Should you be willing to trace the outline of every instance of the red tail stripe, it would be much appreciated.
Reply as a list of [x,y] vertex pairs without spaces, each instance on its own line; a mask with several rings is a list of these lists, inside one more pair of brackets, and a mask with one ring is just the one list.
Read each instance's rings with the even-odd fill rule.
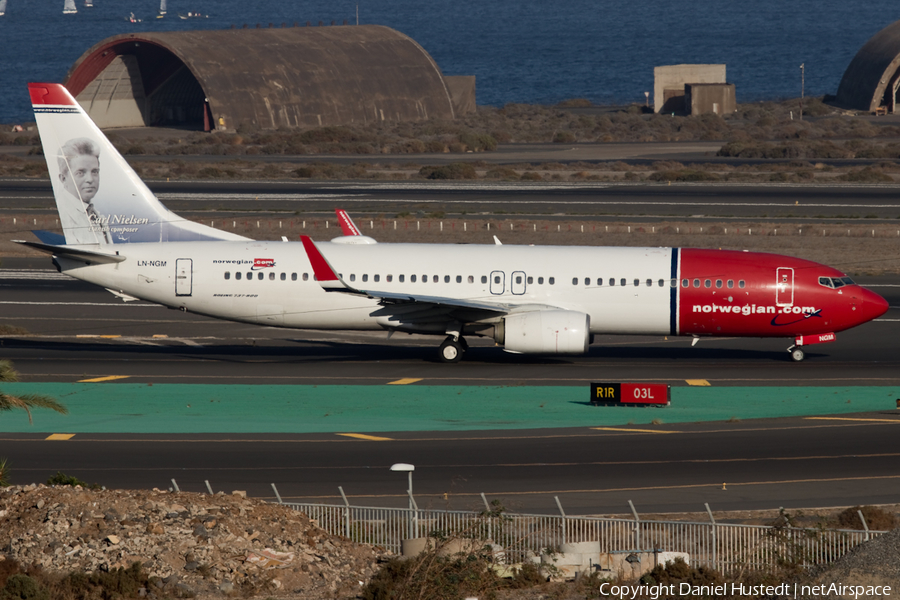
[[32,104],[35,106],[44,105],[70,105],[75,106],[75,101],[62,84],[48,83],[29,83],[28,86]]

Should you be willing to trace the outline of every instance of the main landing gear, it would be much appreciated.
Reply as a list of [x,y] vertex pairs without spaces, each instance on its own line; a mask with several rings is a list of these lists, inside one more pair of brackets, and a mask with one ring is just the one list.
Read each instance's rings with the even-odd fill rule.
[[801,347],[796,347],[789,348],[790,355],[792,360],[796,362],[799,362],[805,359],[805,354]]
[[447,363],[454,363],[460,361],[468,346],[463,337],[456,337],[452,335],[448,335],[439,348],[439,356],[441,361]]

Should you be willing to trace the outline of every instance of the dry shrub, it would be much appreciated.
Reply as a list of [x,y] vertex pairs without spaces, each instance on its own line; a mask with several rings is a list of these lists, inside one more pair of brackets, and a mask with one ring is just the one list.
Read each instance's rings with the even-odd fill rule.
[[852,529],[856,530],[864,528],[860,520],[858,512],[861,511],[870,530],[885,531],[897,528],[899,523],[896,515],[886,511],[876,506],[865,505],[867,506],[856,506],[848,508],[836,515],[835,520],[835,527],[843,529]]

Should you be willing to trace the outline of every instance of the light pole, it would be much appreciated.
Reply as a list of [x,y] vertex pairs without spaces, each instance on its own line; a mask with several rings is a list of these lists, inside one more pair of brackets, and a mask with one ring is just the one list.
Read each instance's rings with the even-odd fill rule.
[[800,109],[800,120],[803,121],[803,105],[805,86],[805,63],[800,64],[801,78],[801,86]]
[[396,463],[390,467],[390,470],[396,472],[408,472],[408,493],[410,517],[410,533],[411,537],[418,537],[418,512],[413,495],[413,489],[412,476],[416,466],[406,463]]

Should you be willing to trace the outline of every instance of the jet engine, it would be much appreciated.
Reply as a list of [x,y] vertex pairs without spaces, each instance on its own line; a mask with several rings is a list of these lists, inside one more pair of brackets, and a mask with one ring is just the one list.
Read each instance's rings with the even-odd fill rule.
[[531,354],[581,354],[586,353],[590,342],[590,319],[587,314],[574,311],[551,309],[512,314],[505,317],[502,322],[495,327],[494,339],[509,352]]

